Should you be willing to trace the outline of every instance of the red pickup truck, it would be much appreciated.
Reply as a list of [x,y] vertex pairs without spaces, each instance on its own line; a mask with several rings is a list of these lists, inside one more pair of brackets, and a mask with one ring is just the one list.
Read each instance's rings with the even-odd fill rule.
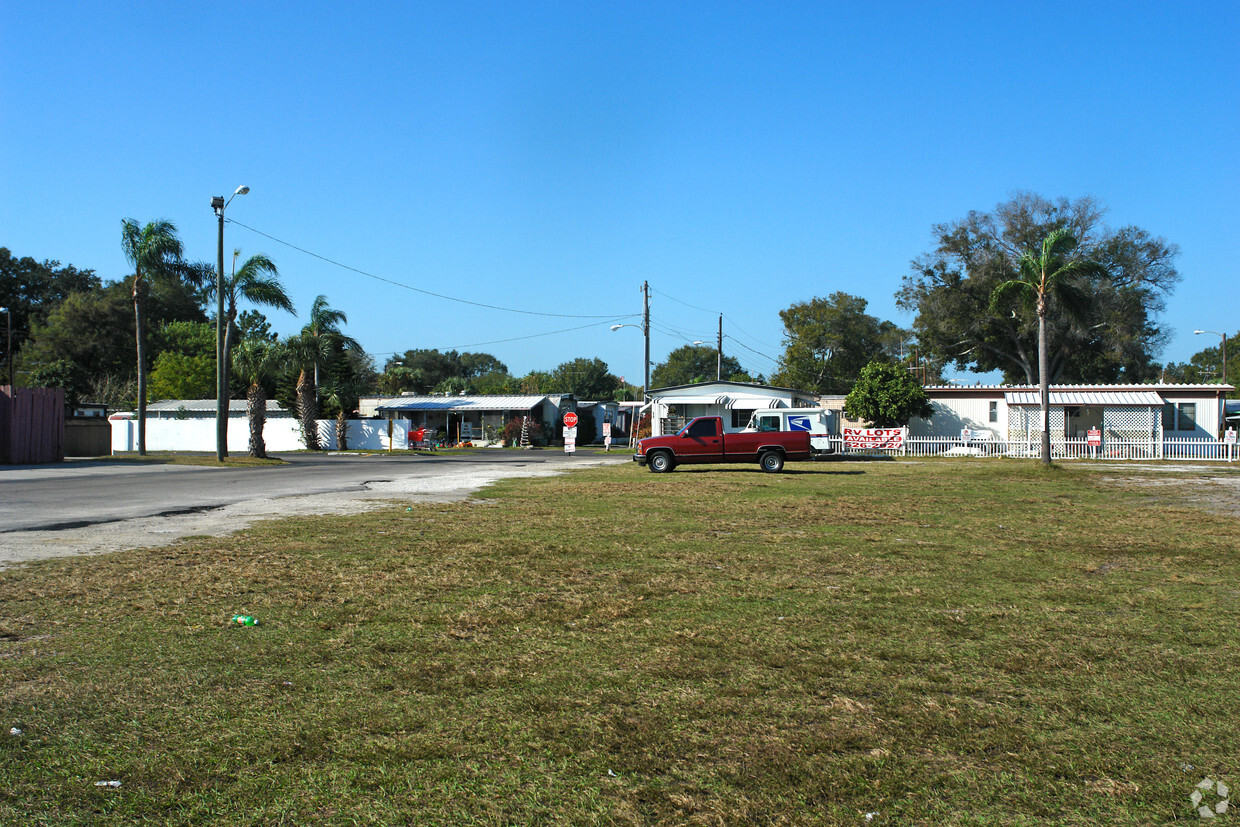
[[648,467],[652,472],[661,473],[671,471],[679,464],[703,463],[757,462],[764,471],[775,473],[781,471],[786,460],[806,460],[812,457],[809,432],[803,431],[786,431],[725,433],[721,417],[703,416],[692,420],[674,436],[649,437],[639,441],[634,458],[637,463]]

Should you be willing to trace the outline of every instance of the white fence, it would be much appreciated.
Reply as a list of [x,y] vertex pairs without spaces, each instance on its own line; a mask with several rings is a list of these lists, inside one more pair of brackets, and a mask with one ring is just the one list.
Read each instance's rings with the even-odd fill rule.
[[[1157,459],[1220,461],[1234,461],[1238,455],[1237,446],[1214,439],[1189,439],[1139,440],[1103,439],[1101,446],[1091,446],[1084,438],[1064,439],[1052,439],[1051,450],[1053,459],[1150,460]],[[906,437],[901,447],[888,449],[856,448],[847,445],[842,437],[832,438],[831,444],[835,451],[844,455],[897,456],[998,457],[1041,458],[1041,445],[1039,436],[1031,440],[1007,441],[996,439],[971,440],[949,437]]]
[[[216,451],[216,423],[214,418],[192,419],[158,419],[148,418],[146,422],[146,447],[148,451]],[[410,422],[402,420],[393,421],[389,440],[388,420],[349,420],[347,435],[348,450],[403,450],[409,448]],[[267,418],[263,431],[267,452],[305,450],[299,425],[295,418]],[[136,419],[112,419],[112,453],[136,451],[138,438]],[[248,452],[249,424],[245,417],[230,417],[228,421],[227,441],[229,453],[240,455]],[[317,420],[320,445],[326,450],[336,450],[336,420]]]

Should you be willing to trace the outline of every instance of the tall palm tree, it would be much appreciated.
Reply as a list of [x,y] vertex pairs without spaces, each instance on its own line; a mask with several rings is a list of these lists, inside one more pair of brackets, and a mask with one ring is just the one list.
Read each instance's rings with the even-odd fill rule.
[[132,219],[122,219],[122,247],[125,257],[134,268],[132,290],[135,318],[135,334],[137,365],[138,452],[141,456],[146,454],[145,431],[147,382],[145,337],[143,307],[152,280],[173,277],[184,273],[183,248],[175,227],[170,221],[160,219],[141,226]]
[[315,366],[321,355],[318,340],[304,332],[290,337],[284,342],[288,358],[298,370],[298,376],[296,384],[296,407],[305,445],[308,450],[316,451],[320,449],[317,426],[318,413],[317,386],[313,379]]
[[1060,228],[1046,235],[1039,251],[1025,250],[1019,261],[1016,278],[1003,281],[995,287],[991,297],[991,308],[996,309],[1014,294],[1027,306],[1032,305],[1038,318],[1038,352],[1041,430],[1041,461],[1048,466],[1051,462],[1049,419],[1049,353],[1046,330],[1049,302],[1055,300],[1071,312],[1084,303],[1084,297],[1073,283],[1080,277],[1098,274],[1104,268],[1095,261],[1069,258],[1077,245],[1077,239],[1068,228]]
[[[238,314],[238,300],[243,299],[251,304],[279,309],[295,314],[294,305],[280,281],[277,266],[265,255],[260,253],[249,257],[238,270],[236,263],[242,251],[234,250],[232,274],[224,281],[225,315],[223,353],[225,366],[224,387],[228,388],[228,368],[236,329],[235,324]],[[214,297],[214,284],[208,291],[210,296]]]
[[265,441],[263,436],[266,408],[266,393],[264,383],[274,377],[287,357],[284,346],[279,343],[254,340],[245,340],[238,344],[232,356],[235,368],[247,383],[247,414],[249,425],[249,456],[257,458],[266,458]]
[[[343,311],[335,310],[329,306],[325,295],[320,294],[314,301],[310,313],[310,319],[302,332],[313,339],[321,353],[328,354],[336,344],[347,349],[356,349],[360,347],[356,341],[344,335],[340,327],[347,322],[347,316]],[[315,388],[319,387],[319,369],[320,359],[316,357],[313,366],[313,376]]]

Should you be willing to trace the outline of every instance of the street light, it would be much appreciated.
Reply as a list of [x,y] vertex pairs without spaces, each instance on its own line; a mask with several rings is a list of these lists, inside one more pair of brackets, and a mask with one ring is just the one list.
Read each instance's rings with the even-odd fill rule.
[[1195,335],[1200,335],[1206,333],[1211,333],[1220,336],[1222,341],[1221,347],[1222,361],[1222,384],[1227,385],[1226,354],[1226,334],[1214,331],[1198,329],[1193,331]]
[[226,208],[237,195],[247,194],[251,189],[243,184],[237,188],[227,201],[221,196],[211,198],[211,205],[218,218],[218,225],[217,311],[216,373],[217,385],[216,427],[217,433],[217,461],[223,462],[227,455],[228,391],[225,385],[225,367],[223,363],[224,325],[225,302],[224,297],[224,216]]

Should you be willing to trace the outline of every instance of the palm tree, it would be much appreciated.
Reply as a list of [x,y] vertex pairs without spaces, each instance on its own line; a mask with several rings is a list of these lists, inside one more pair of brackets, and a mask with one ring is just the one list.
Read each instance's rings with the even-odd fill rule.
[[173,277],[186,271],[182,260],[183,248],[174,225],[165,219],[160,219],[141,226],[132,219],[122,219],[122,247],[125,257],[134,268],[132,295],[135,317],[135,334],[137,366],[138,453],[146,455],[145,429],[147,381],[143,307],[152,280]]
[[1041,426],[1041,461],[1048,466],[1051,462],[1049,419],[1049,352],[1046,329],[1049,302],[1053,299],[1070,311],[1081,305],[1084,298],[1074,283],[1077,277],[1097,274],[1104,269],[1096,262],[1084,259],[1069,259],[1071,252],[1076,248],[1077,239],[1068,228],[1061,228],[1053,231],[1043,239],[1040,251],[1026,250],[1019,259],[1017,278],[1004,281],[996,286],[991,297],[991,309],[998,309],[1009,296],[1016,295],[1028,306],[1032,303],[1038,318],[1038,353]]
[[348,417],[357,407],[360,396],[367,390],[365,378],[361,377],[346,363],[332,373],[324,389],[326,395],[325,402],[337,408],[336,425],[336,450],[347,450],[347,437]]
[[304,332],[285,340],[286,353],[299,372],[296,384],[296,407],[305,445],[308,450],[316,451],[320,449],[317,426],[318,412],[317,387],[313,380],[314,366],[320,356],[319,343],[316,339]]
[[257,458],[266,458],[265,441],[263,436],[266,408],[266,394],[264,383],[276,374],[287,357],[284,346],[278,343],[255,340],[245,340],[238,344],[232,356],[237,373],[247,381],[247,413],[249,424],[249,456]]
[[[226,392],[229,387],[229,374],[238,300],[243,299],[252,304],[280,309],[292,313],[296,313],[293,304],[281,283],[276,265],[264,254],[257,254],[247,259],[238,271],[236,263],[241,251],[235,249],[233,259],[233,273],[224,281],[225,309],[223,353],[224,367],[223,386]],[[215,289],[213,283],[207,291],[209,296],[214,296]]]
[[[340,326],[347,323],[347,317],[344,312],[330,308],[325,295],[319,295],[315,299],[310,312],[310,320],[301,332],[314,340],[320,353],[328,354],[336,343],[347,349],[359,349],[360,347],[356,341],[344,335]],[[316,357],[313,364],[314,387],[319,387],[319,358]]]

